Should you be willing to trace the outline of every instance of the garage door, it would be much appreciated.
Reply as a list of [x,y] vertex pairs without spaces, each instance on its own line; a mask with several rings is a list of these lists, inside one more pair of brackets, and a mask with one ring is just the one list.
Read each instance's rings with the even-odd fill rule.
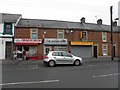
[[72,46],[71,49],[71,53],[76,56],[78,56],[84,58],[91,58],[92,56],[92,46]]

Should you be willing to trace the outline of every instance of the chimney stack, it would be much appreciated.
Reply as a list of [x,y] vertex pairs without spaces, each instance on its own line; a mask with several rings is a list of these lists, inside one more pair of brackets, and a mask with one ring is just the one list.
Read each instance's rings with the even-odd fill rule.
[[83,17],[82,16],[81,21],[82,24],[85,23],[85,18]]
[[117,25],[117,21],[114,21],[113,24],[114,27],[118,26]]
[[98,19],[97,22],[98,25],[102,25],[102,19]]

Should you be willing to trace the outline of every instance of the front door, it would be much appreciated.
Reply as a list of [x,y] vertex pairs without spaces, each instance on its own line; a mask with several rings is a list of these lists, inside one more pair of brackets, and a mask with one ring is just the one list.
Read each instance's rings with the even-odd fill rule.
[[64,62],[65,61],[63,56],[61,52],[53,52],[52,57],[53,55],[54,60],[56,60],[56,63],[59,64],[63,64]]
[[64,61],[65,64],[72,64],[73,63],[73,59],[72,55],[66,52],[61,52],[63,53]]
[[97,58],[97,46],[94,46],[94,58]]
[[115,46],[113,46],[113,57],[115,57]]
[[12,59],[12,42],[6,42],[6,59]]

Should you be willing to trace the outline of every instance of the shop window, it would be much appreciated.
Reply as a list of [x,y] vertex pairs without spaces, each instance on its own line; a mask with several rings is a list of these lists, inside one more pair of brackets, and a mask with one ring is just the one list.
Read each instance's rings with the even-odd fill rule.
[[31,39],[37,39],[38,33],[38,29],[31,29]]
[[66,46],[55,46],[54,49],[56,51],[67,51],[67,50]]
[[24,46],[24,50],[26,51],[29,51],[29,46]]
[[107,32],[102,32],[102,40],[103,42],[107,42]]
[[11,34],[12,36],[12,23],[4,23],[4,28],[3,35],[7,34]]
[[64,39],[64,30],[58,30],[57,34],[57,38],[62,39]]
[[29,56],[36,56],[37,49],[38,48],[34,46],[30,46],[29,49],[28,53],[27,51],[28,55]]
[[22,46],[17,46],[17,50],[19,51],[22,51]]
[[103,54],[103,56],[106,56],[107,54],[107,44],[103,44],[102,48]]

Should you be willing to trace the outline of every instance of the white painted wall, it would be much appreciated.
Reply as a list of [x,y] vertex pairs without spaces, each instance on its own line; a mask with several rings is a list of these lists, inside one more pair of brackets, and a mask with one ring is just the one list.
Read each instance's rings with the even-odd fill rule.
[[0,60],[3,59],[5,59],[5,39],[1,38],[0,39]]
[[[13,35],[4,35],[2,34],[4,29],[2,28],[4,28],[4,24],[2,22],[0,25],[0,60],[4,59],[3,60],[5,59],[6,47],[6,43],[7,41],[12,42],[12,38],[11,37],[14,36],[14,23],[13,25],[13,29],[12,27],[13,31]],[[3,37],[8,37],[10,38],[1,38]]]
[[2,36],[3,30],[3,24],[0,24],[0,36]]
[[118,3],[118,18],[119,18],[118,22],[118,26],[120,26],[120,0]]

